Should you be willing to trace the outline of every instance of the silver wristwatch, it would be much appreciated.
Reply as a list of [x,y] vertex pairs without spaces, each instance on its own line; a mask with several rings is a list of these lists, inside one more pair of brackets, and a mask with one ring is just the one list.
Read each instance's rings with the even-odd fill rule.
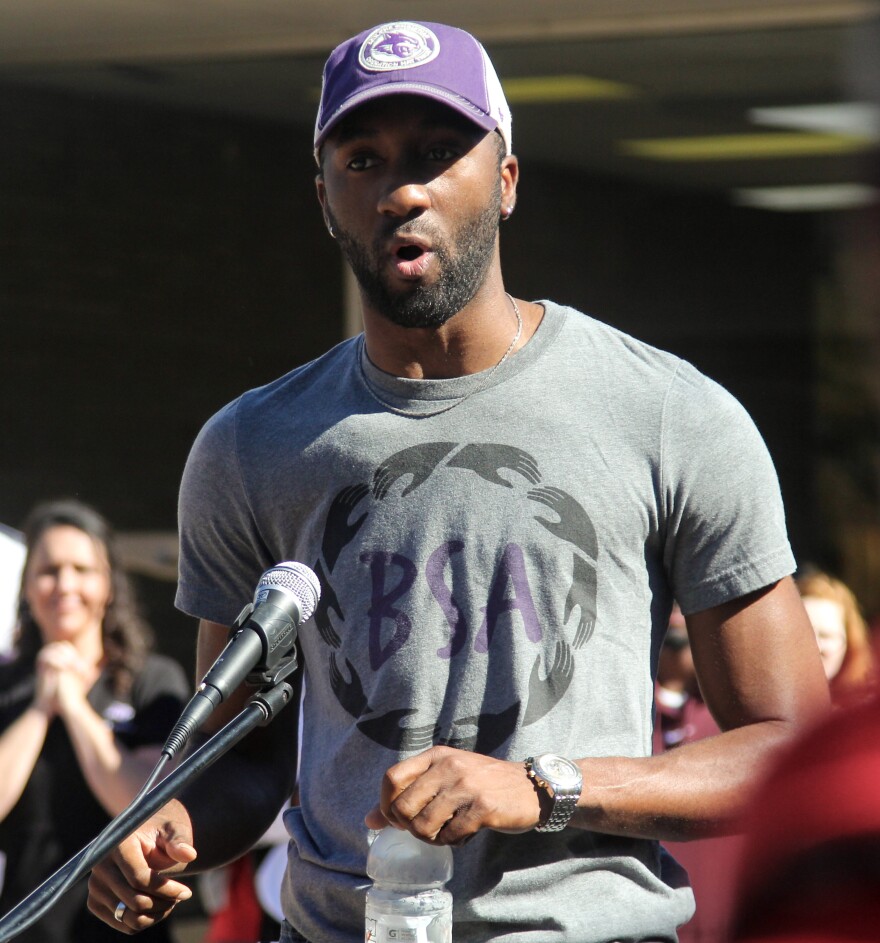
[[552,801],[551,813],[547,821],[535,827],[536,832],[555,832],[564,829],[572,816],[582,791],[583,781],[580,769],[573,761],[559,755],[547,753],[528,758],[525,762],[527,774],[538,787],[545,789]]

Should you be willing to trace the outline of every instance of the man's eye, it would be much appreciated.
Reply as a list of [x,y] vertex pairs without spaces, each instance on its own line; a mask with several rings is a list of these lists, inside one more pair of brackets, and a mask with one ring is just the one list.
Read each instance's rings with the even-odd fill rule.
[[346,167],[351,170],[359,171],[368,169],[376,165],[377,159],[374,155],[366,154],[359,154],[350,158],[346,163]]
[[455,159],[458,155],[458,151],[449,146],[443,145],[438,145],[431,148],[428,152],[428,158],[432,160],[443,161],[449,161]]

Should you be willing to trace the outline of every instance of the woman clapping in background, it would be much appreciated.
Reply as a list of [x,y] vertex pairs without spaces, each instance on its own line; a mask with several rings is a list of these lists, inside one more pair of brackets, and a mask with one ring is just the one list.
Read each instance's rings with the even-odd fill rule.
[[[6,856],[5,880],[0,898],[0,912],[6,913],[91,840],[132,800],[159,758],[162,744],[191,693],[183,668],[168,658],[149,653],[149,632],[136,613],[128,580],[116,561],[109,525],[96,511],[78,502],[66,501],[38,505],[24,525],[27,553],[23,571],[15,651],[0,667],[0,848]],[[20,940],[44,943],[95,943],[107,939],[118,943],[119,936],[87,912],[84,881],[55,903],[48,913],[20,936]],[[160,924],[143,939],[170,940],[169,928]]]

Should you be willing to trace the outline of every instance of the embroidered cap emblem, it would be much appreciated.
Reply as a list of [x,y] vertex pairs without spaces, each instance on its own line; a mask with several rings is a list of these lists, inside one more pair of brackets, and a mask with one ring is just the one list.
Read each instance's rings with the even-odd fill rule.
[[359,54],[359,63],[366,70],[379,72],[413,68],[427,63],[436,58],[440,50],[440,43],[433,31],[423,25],[411,22],[397,22],[383,25],[372,32],[363,42]]

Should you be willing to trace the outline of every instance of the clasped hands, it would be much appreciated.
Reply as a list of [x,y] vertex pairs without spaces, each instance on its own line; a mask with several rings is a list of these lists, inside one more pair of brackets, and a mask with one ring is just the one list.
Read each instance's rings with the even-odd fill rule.
[[39,652],[36,661],[37,688],[35,701],[37,706],[51,716],[61,712],[63,705],[73,700],[83,700],[87,695],[95,674],[94,669],[83,660],[73,645],[66,641],[57,641],[46,644]]

